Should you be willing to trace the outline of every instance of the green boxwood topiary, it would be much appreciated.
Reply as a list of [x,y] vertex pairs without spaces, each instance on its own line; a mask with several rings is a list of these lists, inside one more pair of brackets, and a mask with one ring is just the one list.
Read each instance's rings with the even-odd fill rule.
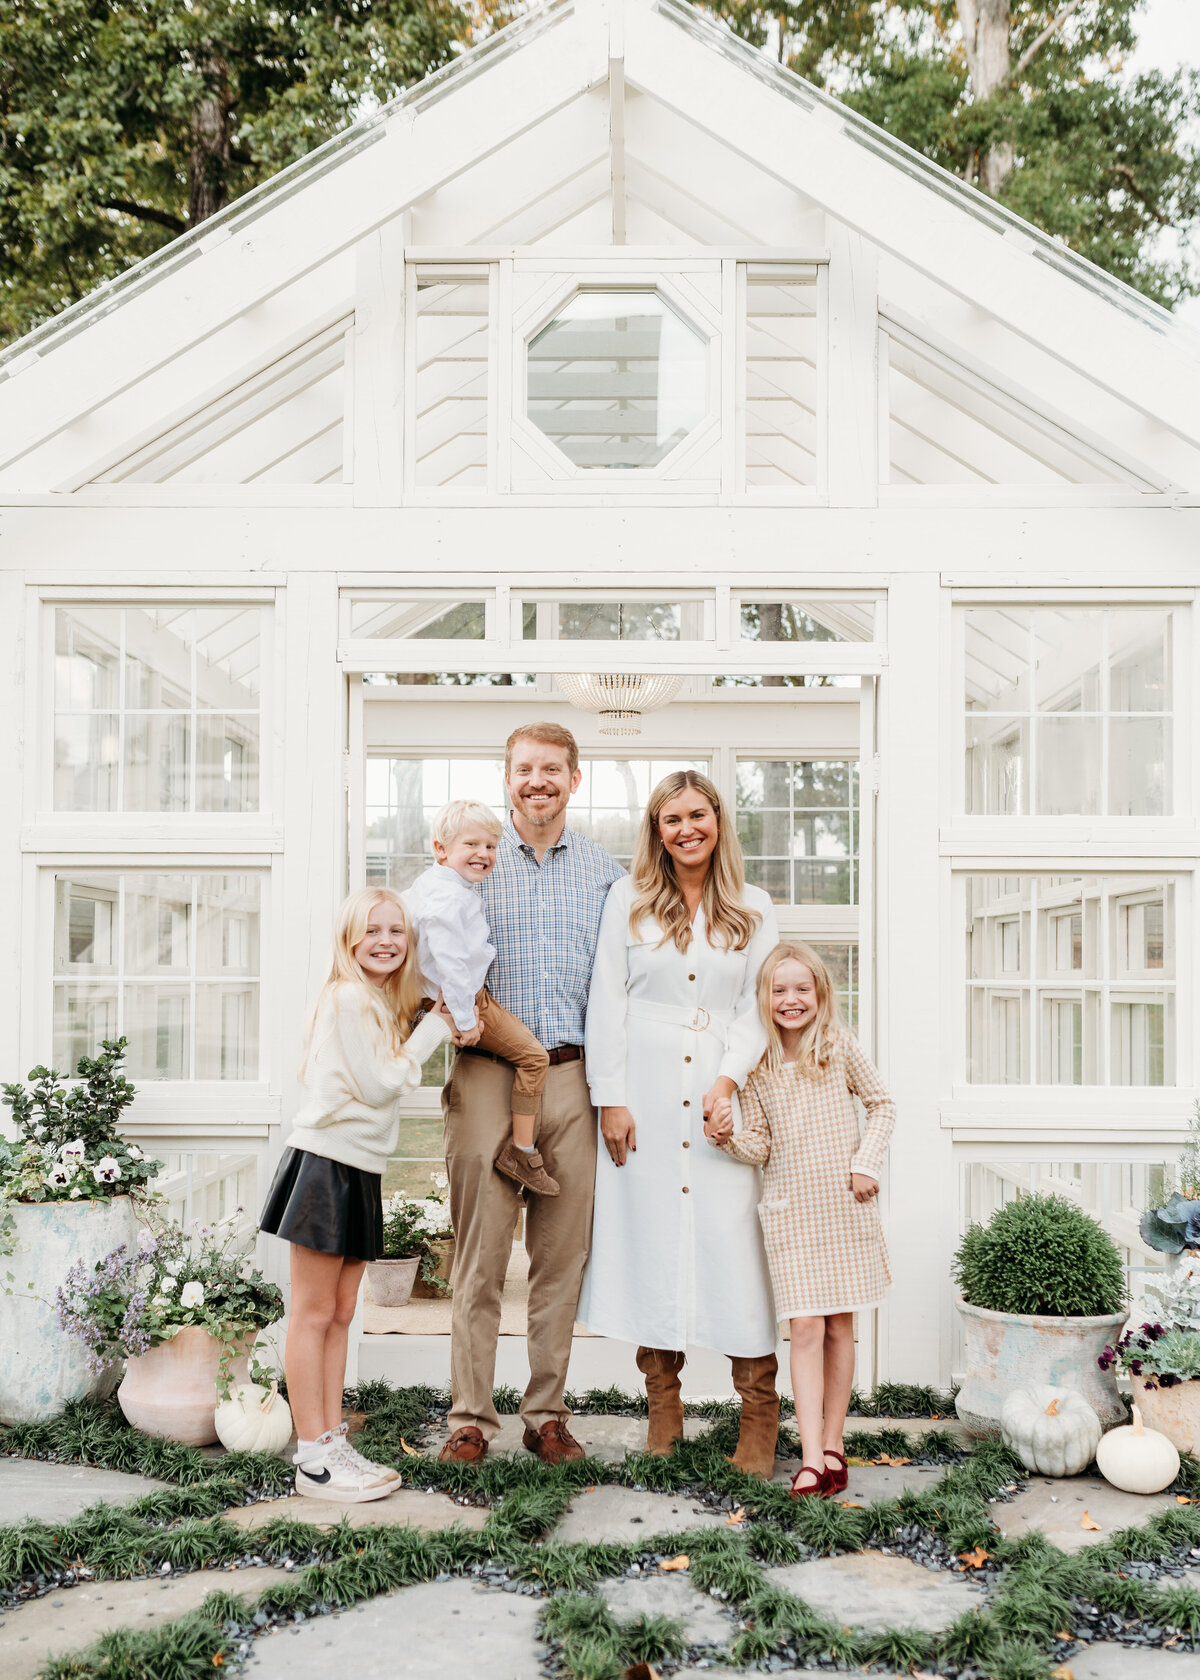
[[1112,1239],[1093,1218],[1059,1194],[1025,1195],[997,1210],[986,1225],[973,1224],[964,1235],[954,1260],[954,1275],[965,1301],[982,1309],[1012,1314],[1087,1317],[1115,1313],[1124,1305],[1126,1292],[1120,1254]]

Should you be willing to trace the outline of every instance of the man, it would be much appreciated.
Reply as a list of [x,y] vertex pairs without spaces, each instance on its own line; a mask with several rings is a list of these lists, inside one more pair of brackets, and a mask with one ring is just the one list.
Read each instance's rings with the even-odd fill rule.
[[[505,779],[511,805],[494,868],[479,886],[497,954],[487,982],[492,996],[531,1030],[550,1055],[536,1141],[546,1171],[560,1184],[560,1195],[526,1202],[526,1244],[530,1261],[527,1344],[531,1375],[521,1406],[525,1447],[551,1464],[584,1456],[568,1428],[563,1396],[582,1275],[590,1244],[598,1130],[582,1061],[587,994],[605,896],[623,870],[604,849],[566,826],[566,804],[581,783],[577,744],[569,731],[553,723],[534,723],[517,728],[506,744]],[[477,1462],[500,1427],[492,1398],[501,1301],[519,1203],[516,1183],[494,1171],[495,1157],[509,1131],[513,1066],[475,1047],[461,1046],[443,1097],[446,1159],[456,1243],[451,1348],[451,1433],[441,1459]]]

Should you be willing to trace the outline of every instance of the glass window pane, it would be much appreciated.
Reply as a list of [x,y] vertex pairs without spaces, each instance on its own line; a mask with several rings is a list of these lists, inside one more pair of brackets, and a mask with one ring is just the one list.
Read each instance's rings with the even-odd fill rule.
[[1112,611],[1109,615],[1110,709],[1114,712],[1162,712],[1170,709],[1168,685],[1168,653],[1171,616],[1169,612],[1142,609],[1134,611]]
[[817,388],[818,330],[815,277],[788,277],[765,266],[746,265],[745,454],[746,484],[792,488],[817,484],[819,439]]
[[858,946],[854,940],[834,941],[815,940],[806,941],[827,966],[837,994],[843,1019],[854,1032],[858,1027]]
[[116,983],[98,984],[70,982],[56,984],[54,991],[54,1039],[53,1060],[56,1067],[65,1072],[74,1073],[80,1058],[98,1056],[103,1040],[119,1036]]
[[[857,902],[858,768],[856,761],[741,759],[737,765],[737,830],[746,858],[748,879],[767,890],[776,902],[796,904],[852,904]],[[794,860],[790,870],[783,861]]]
[[484,640],[486,635],[486,602],[482,600],[427,599],[370,597],[366,599],[352,599],[349,606],[350,634],[353,638],[375,639],[443,639]]
[[870,601],[813,600],[801,602],[782,600],[743,601],[739,608],[740,639],[770,643],[789,642],[803,643],[835,641],[870,642],[875,636],[875,603]]
[[59,714],[55,722],[54,809],[66,811],[113,811],[118,809],[120,721],[117,713]]
[[1119,816],[1161,816],[1173,809],[1169,786],[1171,722],[1167,719],[1154,717],[1113,717],[1109,726],[1109,814]]
[[577,293],[528,345],[527,408],[529,419],[580,469],[656,467],[699,423],[705,414],[707,349],[704,339],[655,291],[590,291]]
[[122,614],[120,609],[74,607],[55,609],[55,705],[58,713],[110,711],[119,707],[121,626]]
[[262,1163],[256,1151],[202,1151],[188,1152],[158,1151],[164,1167],[154,1182],[155,1191],[166,1198],[169,1216],[186,1227],[195,1219],[205,1226],[231,1220],[236,1242],[234,1246],[252,1253],[262,1192]]
[[1100,809],[1101,723],[1097,717],[1068,718],[1043,716],[1036,719],[1034,738],[1037,761],[1035,800],[1035,815],[1098,814]]
[[489,277],[486,269],[448,279],[419,273],[416,294],[416,429],[413,443],[415,480],[418,486],[486,489],[488,473],[488,381]]
[[1022,815],[1028,811],[1029,724],[1026,719],[989,715],[967,714],[966,772],[967,811],[982,815]]

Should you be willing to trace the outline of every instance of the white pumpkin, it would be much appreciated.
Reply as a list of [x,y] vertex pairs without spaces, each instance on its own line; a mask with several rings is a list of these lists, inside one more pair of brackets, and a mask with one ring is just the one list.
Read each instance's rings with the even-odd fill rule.
[[1085,1398],[1075,1390],[1039,1384],[1019,1388],[1007,1396],[1002,1407],[1000,1421],[1002,1437],[1028,1470],[1051,1476],[1079,1475],[1093,1459],[1103,1431],[1098,1416]]
[[278,1384],[272,1381],[269,1390],[256,1383],[241,1384],[232,1390],[230,1397],[216,1405],[215,1426],[220,1442],[230,1451],[257,1451],[280,1453],[291,1438],[293,1425],[289,1404],[278,1394]]
[[1132,1407],[1133,1424],[1114,1428],[1104,1435],[1096,1454],[1097,1466],[1108,1481],[1121,1490],[1141,1494],[1157,1493],[1168,1487],[1178,1474],[1180,1465],[1179,1453],[1173,1443],[1162,1433],[1145,1428],[1140,1408],[1135,1403]]

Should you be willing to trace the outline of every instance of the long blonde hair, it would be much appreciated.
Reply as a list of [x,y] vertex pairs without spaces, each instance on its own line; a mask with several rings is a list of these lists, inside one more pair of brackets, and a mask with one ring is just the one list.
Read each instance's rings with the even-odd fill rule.
[[793,960],[807,968],[812,974],[817,997],[817,1008],[812,1018],[802,1029],[795,1066],[804,1077],[815,1078],[829,1065],[836,1037],[842,1025],[838,998],[826,964],[811,946],[800,942],[781,942],[769,954],[760,968],[757,983],[757,1004],[767,1037],[767,1049],[759,1065],[765,1072],[778,1073],[785,1065],[782,1035],[773,1018],[771,1003],[771,991],[775,972],[784,961]]
[[692,769],[668,773],[652,790],[641,824],[631,871],[635,893],[628,921],[635,938],[645,917],[652,917],[662,930],[659,946],[672,939],[681,952],[687,952],[692,936],[691,919],[674,868],[658,830],[658,818],[663,806],[688,788],[696,790],[711,806],[717,818],[718,836],[700,897],[710,944],[720,942],[726,949],[739,950],[746,948],[762,917],[743,903],[745,878],[742,854],[718,791],[708,777]]
[[[423,986],[416,958],[416,938],[412,923],[398,894],[389,887],[368,886],[346,896],[336,915],[333,934],[333,955],[331,967],[309,1020],[299,1074],[302,1079],[311,1057],[314,1025],[322,1005],[335,987],[346,983],[359,985],[376,1020],[384,1047],[397,1054],[412,1030],[413,1019],[423,1000]],[[378,987],[368,979],[353,952],[365,936],[373,908],[381,902],[398,909],[407,934],[407,951],[403,963]]]

